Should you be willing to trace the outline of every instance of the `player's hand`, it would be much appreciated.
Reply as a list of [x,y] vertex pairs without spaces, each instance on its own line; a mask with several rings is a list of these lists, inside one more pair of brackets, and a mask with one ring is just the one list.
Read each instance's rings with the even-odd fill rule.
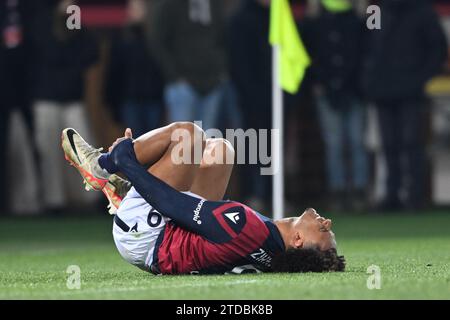
[[124,133],[124,136],[115,140],[115,142],[109,147],[108,152],[111,152],[117,144],[118,144],[123,141],[127,139],[133,139],[132,134],[132,130],[129,128],[127,128]]

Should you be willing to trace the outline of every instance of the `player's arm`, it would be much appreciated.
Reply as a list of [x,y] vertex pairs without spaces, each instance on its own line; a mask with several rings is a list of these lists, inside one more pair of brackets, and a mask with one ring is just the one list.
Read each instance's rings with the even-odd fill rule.
[[[142,197],[160,213],[172,219],[181,226],[187,229],[200,234],[213,241],[227,241],[232,235],[222,228],[214,215],[213,211],[230,201],[213,201],[203,200],[183,193],[173,188],[147,171],[147,169],[138,162],[134,150],[132,139],[126,139],[117,144],[110,153],[110,158],[121,172],[125,175]],[[236,207],[241,205],[236,203]]]

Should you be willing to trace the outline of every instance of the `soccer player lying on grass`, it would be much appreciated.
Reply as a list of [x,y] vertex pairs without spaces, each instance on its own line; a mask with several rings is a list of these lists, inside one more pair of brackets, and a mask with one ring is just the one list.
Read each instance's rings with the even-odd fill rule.
[[[228,184],[233,165],[224,161],[207,161],[217,155],[234,159],[234,150],[230,143],[223,139],[206,139],[201,128],[190,122],[179,122],[152,131],[134,140],[130,129],[126,129],[124,138],[117,139],[105,154],[87,144],[74,129],[64,129],[62,136],[62,144],[67,160],[79,170],[88,188],[104,191],[113,210],[117,208],[113,228],[114,241],[122,257],[133,265],[155,274],[198,274],[224,273],[234,270],[246,270],[245,266],[266,272],[310,272],[343,271],[345,267],[344,257],[337,255],[335,237],[331,230],[331,220],[323,218],[313,209],[308,209],[298,217],[273,221],[241,203],[222,200]],[[195,144],[200,147],[201,161],[194,162]],[[178,161],[185,154],[190,154],[190,161]],[[120,171],[129,181],[116,176]],[[185,149],[177,153],[181,142]],[[179,140],[173,141],[173,136],[178,136]]]

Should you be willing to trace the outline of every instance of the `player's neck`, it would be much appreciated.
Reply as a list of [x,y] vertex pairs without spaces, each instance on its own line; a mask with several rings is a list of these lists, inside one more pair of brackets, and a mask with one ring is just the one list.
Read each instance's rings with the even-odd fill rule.
[[282,219],[274,221],[274,223],[277,227],[280,233],[286,248],[286,249],[290,247],[290,237],[293,231],[295,220],[295,218],[284,218],[286,219]]

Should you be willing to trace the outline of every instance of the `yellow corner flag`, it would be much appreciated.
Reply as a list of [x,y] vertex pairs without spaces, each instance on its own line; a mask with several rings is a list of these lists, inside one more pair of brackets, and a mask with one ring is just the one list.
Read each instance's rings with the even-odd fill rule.
[[310,58],[304,46],[296,26],[288,0],[271,0],[270,25],[270,33],[269,38],[270,44],[279,46],[280,53],[278,62],[281,82],[281,87],[286,91],[292,94],[297,92],[305,74],[307,68],[311,62]]

